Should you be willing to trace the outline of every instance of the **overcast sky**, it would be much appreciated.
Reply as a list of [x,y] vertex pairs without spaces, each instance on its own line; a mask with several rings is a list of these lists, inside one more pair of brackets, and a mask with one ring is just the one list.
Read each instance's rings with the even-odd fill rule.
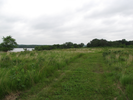
[[124,39],[129,40],[133,40],[133,0],[0,0],[0,42],[2,42],[2,37],[4,36],[5,37],[10,35],[14,38],[15,38],[17,43],[20,44],[61,44],[66,42],[81,43],[87,44],[89,42],[94,38],[110,40],[119,40]]

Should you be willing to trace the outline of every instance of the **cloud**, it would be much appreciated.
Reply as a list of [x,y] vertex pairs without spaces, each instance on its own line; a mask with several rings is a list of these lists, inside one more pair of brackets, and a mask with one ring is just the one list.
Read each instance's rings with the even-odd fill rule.
[[[8,34],[8,33],[12,32],[13,28],[18,26],[13,26],[18,22],[20,22],[20,19],[22,21],[20,18],[12,16],[8,16],[0,15],[0,24],[1,22],[0,27],[0,32],[4,34]],[[0,33],[0,35],[1,35],[1,34]]]
[[3,0],[0,0],[0,8],[1,8],[4,2]]
[[128,1],[128,2],[125,0],[108,0],[108,1],[100,3],[98,7],[93,10],[94,11],[85,16],[85,18],[108,18],[116,16],[120,15],[118,16],[123,16],[127,17],[129,16],[133,16],[133,12],[132,14],[133,10],[133,5],[132,7],[133,1],[131,0]]
[[30,26],[34,29],[42,30],[46,30],[53,29],[60,26],[64,23],[65,18],[60,16],[52,16],[44,17],[46,16],[41,16],[41,18],[38,18],[34,20],[32,20],[30,24],[33,24]]
[[[10,35],[14,37],[20,45],[21,44],[55,44],[57,43],[62,44],[62,43],[70,41],[76,43],[80,43],[82,42],[86,44],[88,42],[95,38],[103,38],[109,40],[123,39],[124,38],[128,40],[128,39],[132,39],[133,27],[133,5],[132,7],[133,1],[131,0],[83,0],[73,1],[72,0],[71,5],[69,1],[65,1],[65,3],[60,0],[54,1],[54,5],[50,5],[52,1],[52,0],[48,2],[45,1],[45,7],[43,7],[44,2],[43,0],[39,0],[39,1],[34,0],[30,7],[31,8],[28,8],[31,2],[32,1],[26,2],[26,0],[22,1],[22,6],[20,1],[14,0],[13,1],[7,0],[0,0],[0,8],[1,6],[0,13],[0,26],[0,39],[4,36]],[[25,8],[22,8],[25,4],[26,3]]]

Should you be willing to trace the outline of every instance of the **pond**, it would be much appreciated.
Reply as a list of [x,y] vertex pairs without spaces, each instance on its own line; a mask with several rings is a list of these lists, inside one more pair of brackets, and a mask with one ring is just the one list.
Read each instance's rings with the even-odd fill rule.
[[[22,48],[15,48],[9,52],[20,52],[25,50]],[[27,48],[27,50],[31,51],[35,48]]]

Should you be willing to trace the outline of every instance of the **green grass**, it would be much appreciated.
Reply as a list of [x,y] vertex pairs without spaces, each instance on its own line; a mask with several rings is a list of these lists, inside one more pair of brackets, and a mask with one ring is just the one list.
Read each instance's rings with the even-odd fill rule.
[[[105,100],[109,99],[111,100],[117,97],[117,98],[119,97],[120,98],[119,90],[114,86],[114,83],[111,78],[106,77],[108,72],[105,71],[105,66],[101,53],[87,53],[78,59],[74,61],[66,67],[59,72],[60,73],[61,73],[57,78],[53,79],[52,83],[41,88],[36,92],[27,91],[27,93],[21,95],[19,99],[22,100]],[[37,86],[36,89],[38,89]]]
[[0,53],[0,89],[1,98],[6,98],[3,100],[8,100],[9,98],[13,99],[17,98],[17,100],[133,100],[133,66],[133,50],[126,48],[85,48],[81,49],[74,49],[56,50],[36,52],[36,51],[29,52],[11,53]]
[[132,68],[133,64],[133,50],[131,49],[125,49],[117,50],[111,49],[113,50],[107,50],[103,52],[103,56],[105,60],[105,61],[107,64],[108,65],[107,70],[109,70],[111,73],[112,78],[114,82],[116,82],[117,85],[119,85],[119,88],[122,92],[125,98],[125,99],[129,100],[133,100],[133,95],[132,97],[133,93],[132,91],[133,87],[133,66]]
[[68,51],[68,52],[61,50],[62,51],[58,51],[54,50],[56,51],[46,51],[38,52],[34,51],[30,52],[29,51],[25,52],[13,53],[7,52],[9,53],[1,53],[0,58],[0,98],[2,98],[6,95],[19,91],[25,90],[30,88],[38,83],[43,81],[45,78],[49,77],[53,74],[58,70],[62,68],[67,65],[75,59],[83,55],[80,53],[72,52]]

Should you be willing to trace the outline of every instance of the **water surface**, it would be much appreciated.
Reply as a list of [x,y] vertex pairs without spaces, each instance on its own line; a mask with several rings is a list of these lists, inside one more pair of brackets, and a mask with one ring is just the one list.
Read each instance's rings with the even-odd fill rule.
[[[25,50],[22,48],[15,48],[9,52],[20,52]],[[28,49],[26,50],[33,51],[31,50],[35,48],[27,48]]]

